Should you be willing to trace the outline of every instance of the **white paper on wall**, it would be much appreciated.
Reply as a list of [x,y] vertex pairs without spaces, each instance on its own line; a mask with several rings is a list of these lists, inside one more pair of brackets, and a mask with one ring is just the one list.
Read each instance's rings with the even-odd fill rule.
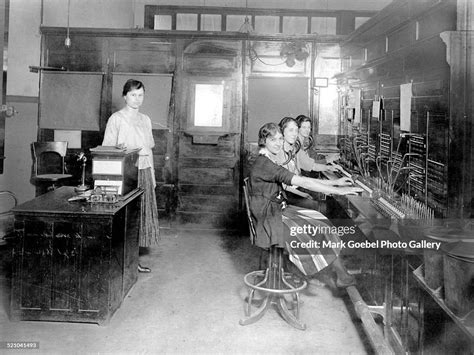
[[408,83],[406,84],[401,84],[400,87],[400,131],[411,131],[411,110],[412,88],[412,83]]
[[380,101],[378,100],[374,100],[372,106],[372,117],[376,118],[380,118]]
[[361,121],[361,90],[359,89],[354,89],[354,93],[353,91],[354,97],[354,107],[355,111],[354,116],[354,123],[360,123]]

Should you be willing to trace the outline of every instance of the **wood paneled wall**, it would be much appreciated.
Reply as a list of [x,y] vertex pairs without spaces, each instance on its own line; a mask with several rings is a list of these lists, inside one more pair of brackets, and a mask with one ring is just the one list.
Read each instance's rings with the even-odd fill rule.
[[[82,150],[87,152],[91,148],[101,144],[108,117],[112,114],[112,73],[130,73],[131,78],[134,74],[151,73],[173,73],[175,64],[175,42],[159,39],[152,40],[144,38],[130,38],[126,36],[117,36],[99,35],[95,32],[72,36],[72,45],[69,49],[64,46],[64,36],[54,30],[43,37],[42,65],[46,67],[64,68],[69,71],[88,72],[103,72],[105,75],[99,121],[100,131],[81,131],[81,143],[82,149],[69,149],[66,161],[70,171],[74,176],[80,176],[79,166],[75,161],[75,154]],[[171,129],[154,129],[153,133],[156,144],[154,151],[155,174],[157,183],[158,206],[161,214],[169,214],[173,207],[173,198],[172,173],[169,162],[172,139]],[[54,131],[50,129],[40,129],[38,138],[43,141],[53,140]],[[90,159],[89,158],[86,177],[88,185],[92,184]],[[172,115],[174,111],[172,106],[169,111],[168,127],[172,126],[173,119]]]
[[[285,42],[298,40],[306,42],[309,49],[323,42],[325,48],[338,45],[342,36],[256,36],[250,41],[247,35],[232,33],[210,34],[180,33],[146,30],[131,30],[71,29],[72,47],[64,48],[64,31],[56,28],[43,28],[42,66],[64,68],[70,71],[99,72],[105,73],[99,122],[100,132],[82,132],[82,148],[86,150],[101,143],[107,120],[112,112],[112,83],[113,73],[158,74],[169,74],[173,76],[167,129],[153,131],[155,142],[154,157],[159,211],[162,216],[169,216],[170,226],[186,225],[237,229],[242,226],[242,207],[241,184],[246,167],[247,141],[247,80],[249,76],[292,77],[311,78],[314,52],[305,60],[294,67],[281,66],[265,66],[249,57],[249,44],[265,60],[282,63],[279,49]],[[223,125],[214,129],[196,126],[193,122],[195,85],[205,83],[224,83]],[[39,140],[52,139],[53,130],[40,129]],[[311,99],[302,111],[312,112],[314,103]],[[74,164],[74,155],[69,160]],[[71,154],[78,153],[71,149]]]

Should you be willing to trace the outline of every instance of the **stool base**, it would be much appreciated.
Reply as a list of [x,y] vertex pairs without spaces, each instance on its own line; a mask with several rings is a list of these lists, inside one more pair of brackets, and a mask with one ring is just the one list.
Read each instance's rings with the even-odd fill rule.
[[[246,318],[239,321],[240,325],[248,325],[256,322],[261,319],[268,309],[275,305],[279,313],[286,322],[297,329],[305,330],[307,326],[299,320],[299,310],[300,302],[298,293],[307,287],[307,282],[304,280],[296,280],[293,274],[284,272],[282,265],[282,248],[272,247],[269,256],[269,266],[265,271],[261,270],[251,272],[245,275],[244,280],[245,284],[249,287],[249,294],[246,307]],[[252,313],[252,305],[255,301],[254,296],[257,290],[265,295],[261,302],[260,306]],[[288,301],[284,295],[292,295],[292,301]],[[260,281],[254,282],[250,281],[251,279]],[[288,307],[289,303],[292,306]]]

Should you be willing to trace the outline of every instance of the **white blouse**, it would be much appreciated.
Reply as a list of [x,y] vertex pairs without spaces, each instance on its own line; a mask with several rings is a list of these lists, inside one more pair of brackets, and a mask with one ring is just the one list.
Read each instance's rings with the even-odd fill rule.
[[122,144],[128,149],[142,148],[139,152],[138,168],[141,169],[151,168],[153,174],[153,156],[152,149],[155,144],[152,132],[151,119],[146,115],[139,112],[137,118],[131,118],[127,116],[121,111],[117,111],[111,115],[107,123],[102,146],[114,146]]

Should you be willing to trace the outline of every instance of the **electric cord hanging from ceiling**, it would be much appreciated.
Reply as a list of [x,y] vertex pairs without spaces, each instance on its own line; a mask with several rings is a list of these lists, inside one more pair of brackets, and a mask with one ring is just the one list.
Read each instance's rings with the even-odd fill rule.
[[68,0],[67,15],[67,29],[66,38],[64,43],[67,48],[68,48],[71,46],[70,29],[70,1],[72,0]]
[[281,62],[282,63],[276,63],[274,64],[268,63],[262,60],[256,51],[252,46],[250,46],[248,52],[249,50],[249,57],[252,62],[258,61],[265,65],[272,66],[279,66],[285,64],[286,64],[286,60]]

